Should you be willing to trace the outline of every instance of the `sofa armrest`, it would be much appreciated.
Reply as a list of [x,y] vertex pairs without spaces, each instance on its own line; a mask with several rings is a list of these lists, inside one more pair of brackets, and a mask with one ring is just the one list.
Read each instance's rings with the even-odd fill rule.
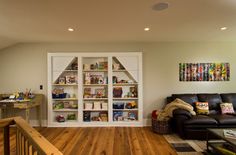
[[183,109],[175,109],[173,112],[173,117],[178,117],[178,115],[183,115],[187,117],[188,118],[192,118],[192,114],[188,111]]
[[183,109],[175,109],[173,112],[173,124],[175,129],[175,133],[176,131],[180,136],[181,138],[185,139],[184,124],[184,122],[192,118],[192,117],[191,113]]

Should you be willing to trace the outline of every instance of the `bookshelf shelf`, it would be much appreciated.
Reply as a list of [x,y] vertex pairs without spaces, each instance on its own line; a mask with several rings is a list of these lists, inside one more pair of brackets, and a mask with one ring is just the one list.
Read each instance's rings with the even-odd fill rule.
[[77,112],[79,110],[77,109],[55,109],[52,111],[57,112]]
[[60,98],[56,99],[51,99],[54,101],[77,101],[79,99],[75,98]]

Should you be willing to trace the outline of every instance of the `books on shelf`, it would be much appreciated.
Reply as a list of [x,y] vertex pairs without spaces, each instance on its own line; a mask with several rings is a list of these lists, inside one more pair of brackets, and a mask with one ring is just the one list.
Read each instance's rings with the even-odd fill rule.
[[85,102],[85,107],[83,107],[87,110],[92,110],[93,108],[93,103],[91,103],[87,102],[86,104]]
[[223,132],[225,137],[228,138],[236,139],[236,130],[226,129],[224,129]]
[[102,110],[108,110],[108,103],[103,102],[102,104],[101,102],[102,108]]
[[94,104],[94,109],[99,110],[101,109],[101,102],[96,102],[92,103]]

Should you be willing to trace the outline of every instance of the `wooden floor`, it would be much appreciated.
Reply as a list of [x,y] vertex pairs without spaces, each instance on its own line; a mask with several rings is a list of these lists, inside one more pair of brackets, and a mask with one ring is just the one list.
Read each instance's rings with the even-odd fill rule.
[[[166,141],[163,136],[153,133],[149,127],[140,128],[136,127],[98,127],[94,128],[37,128],[37,130],[62,152],[66,155],[140,155],[144,154],[147,155],[151,154],[160,155],[176,155],[176,153]],[[14,129],[11,129],[11,154],[15,154],[15,133]],[[3,135],[1,130],[0,141],[0,154],[2,154],[3,148]]]

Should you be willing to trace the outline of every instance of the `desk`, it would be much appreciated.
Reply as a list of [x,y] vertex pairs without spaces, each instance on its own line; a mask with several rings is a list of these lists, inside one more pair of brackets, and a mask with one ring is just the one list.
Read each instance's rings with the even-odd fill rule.
[[25,118],[28,123],[29,123],[29,120],[30,110],[35,107],[37,108],[38,117],[39,121],[39,125],[41,126],[42,125],[41,110],[42,107],[41,107],[43,100],[43,95],[41,94],[37,94],[36,93],[35,98],[28,100],[1,100],[0,103],[1,115],[0,117],[2,118],[7,117],[2,115],[7,111],[5,110],[12,109],[20,109],[25,111]]

